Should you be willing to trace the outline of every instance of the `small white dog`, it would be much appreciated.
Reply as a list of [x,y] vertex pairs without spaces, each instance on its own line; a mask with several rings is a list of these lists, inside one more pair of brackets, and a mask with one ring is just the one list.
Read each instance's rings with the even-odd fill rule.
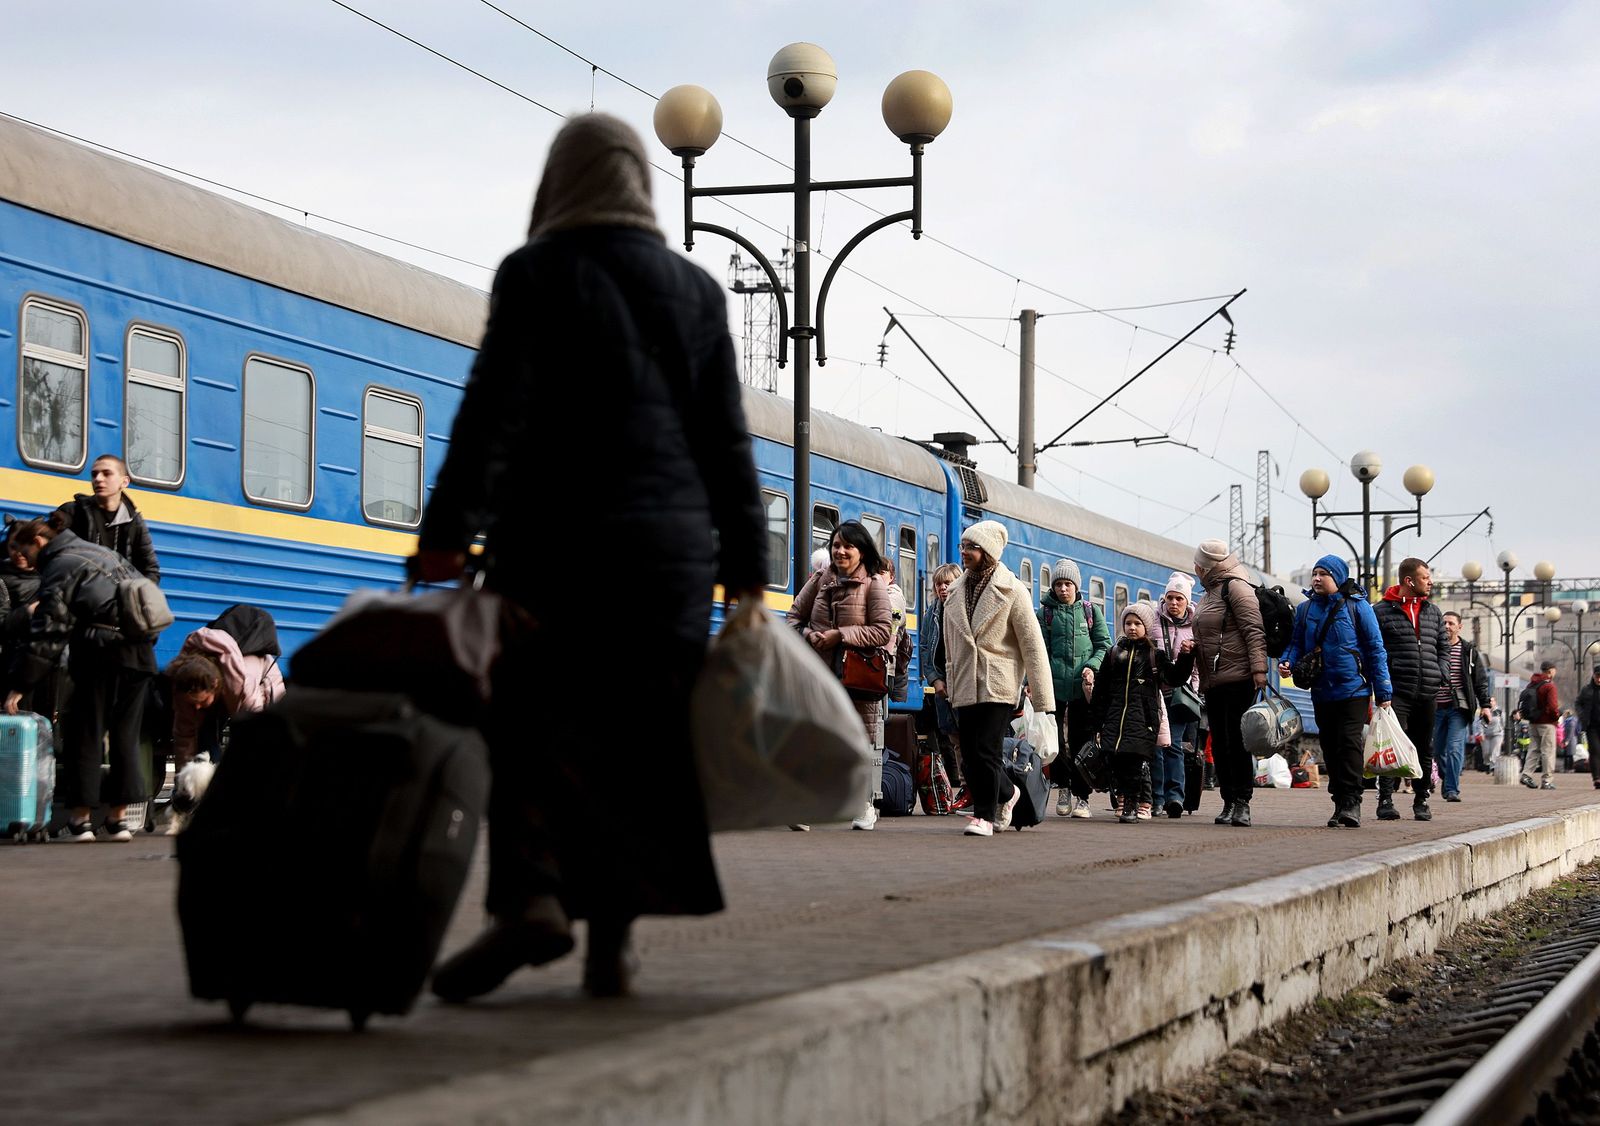
[[171,804],[172,817],[166,835],[177,836],[186,825],[190,815],[204,796],[216,768],[208,752],[201,752],[178,773],[174,782]]

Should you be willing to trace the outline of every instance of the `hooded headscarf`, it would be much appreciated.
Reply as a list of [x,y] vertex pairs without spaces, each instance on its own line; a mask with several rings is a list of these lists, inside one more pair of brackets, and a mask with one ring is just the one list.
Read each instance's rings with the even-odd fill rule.
[[650,195],[650,169],[646,153],[636,132],[622,120],[604,113],[592,113],[571,118],[557,134],[551,146],[533,206],[529,232],[530,239],[556,231],[593,226],[621,226],[645,230],[662,237],[656,222]]

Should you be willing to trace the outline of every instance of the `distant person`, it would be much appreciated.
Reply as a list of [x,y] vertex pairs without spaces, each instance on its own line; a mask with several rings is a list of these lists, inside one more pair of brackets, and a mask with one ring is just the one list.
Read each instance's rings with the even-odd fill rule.
[[125,491],[131,482],[126,463],[115,455],[101,454],[92,462],[90,476],[92,491],[88,494],[79,494],[58,509],[66,522],[66,527],[83,540],[110,549],[129,561],[141,575],[159,584],[160,569],[150,533],[143,517]]
[[1363,786],[1363,726],[1367,723],[1370,701],[1375,697],[1378,707],[1389,707],[1392,693],[1386,652],[1374,613],[1359,583],[1350,581],[1347,564],[1340,556],[1328,554],[1315,562],[1308,598],[1297,606],[1293,634],[1277,668],[1281,678],[1293,676],[1295,663],[1317,651],[1320,655],[1321,673],[1309,684],[1296,677],[1295,686],[1310,691],[1334,810],[1327,824],[1329,828],[1359,828]]
[[[846,649],[886,651],[894,640],[892,599],[877,546],[870,532],[857,520],[845,520],[834,530],[830,543],[831,565],[814,574],[796,596],[786,617],[836,675],[842,673]],[[864,809],[852,822],[852,829],[872,831],[879,817],[873,800],[880,795],[884,739],[883,698],[851,700],[863,724],[866,737],[873,749],[876,765],[871,791],[863,796]]]
[[952,812],[970,807],[970,796],[965,790],[954,711],[949,702],[945,673],[939,661],[945,607],[949,589],[961,572],[960,566],[946,563],[936,568],[931,575],[933,597],[918,636],[923,678],[932,690],[925,696],[922,719],[925,733],[940,755],[953,790]]
[[[68,652],[67,672],[74,687],[62,716],[62,752],[57,764],[56,799],[69,810],[68,837],[77,842],[95,841],[91,807],[104,801],[108,808],[104,828],[111,841],[128,842],[132,834],[125,820],[127,807],[148,797],[140,761],[140,731],[149,680],[156,669],[152,642],[127,640],[120,631],[117,581],[134,575],[131,564],[107,548],[85,541],[63,527],[64,519],[60,513],[14,524],[6,546],[39,574],[40,584],[28,634],[3,708],[9,716],[18,714],[25,695],[54,671],[64,649]],[[102,786],[101,764],[108,755],[110,770]]]
[[1446,802],[1459,802],[1467,733],[1474,715],[1485,719],[1490,713],[1491,699],[1487,667],[1475,646],[1461,635],[1461,618],[1452,610],[1442,614],[1447,637],[1447,680],[1442,682],[1436,694],[1436,717],[1433,743],[1440,776],[1440,788]]
[[[1198,744],[1198,718],[1179,722],[1170,715],[1174,687],[1166,687],[1164,691],[1171,737],[1169,744],[1159,750],[1152,760],[1153,803],[1171,819],[1181,819],[1186,793],[1185,756],[1195,752]],[[1191,599],[1194,579],[1181,572],[1175,572],[1170,576],[1157,611],[1157,628],[1151,638],[1170,661],[1176,661],[1185,644],[1193,639],[1194,608]],[[1190,659],[1191,671],[1186,683],[1198,696],[1200,675]]]
[[998,521],[981,521],[965,529],[958,544],[964,571],[950,589],[943,621],[943,654],[950,700],[956,710],[967,782],[972,796],[972,816],[963,831],[967,836],[988,837],[1009,827],[1012,813],[1021,793],[1006,774],[1002,761],[1003,741],[1027,683],[1035,710],[1056,713],[1053,680],[1044,642],[1032,610],[1031,592],[1000,560],[1009,535]]
[[1095,729],[1089,700],[1097,671],[1111,647],[1111,635],[1103,615],[1093,603],[1081,597],[1081,573],[1075,562],[1059,558],[1052,567],[1050,588],[1042,596],[1037,618],[1049,657],[1054,696],[1062,717],[1058,727],[1059,751],[1050,769],[1059,786],[1057,815],[1089,818],[1089,791],[1074,775],[1072,764],[1076,751],[1094,738]]
[[[434,971],[433,992],[456,1002],[489,992],[521,966],[552,961],[573,948],[570,919],[588,919],[583,988],[594,997],[628,993],[635,970],[630,941],[633,920],[644,914],[709,914],[723,907],[690,740],[688,697],[709,643],[711,587],[719,583],[730,600],[761,602],[768,576],[767,533],[723,295],[716,280],[667,248],[650,203],[651,164],[634,129],[606,114],[570,118],[553,139],[534,203],[528,242],[502,261],[495,278],[487,323],[422,524],[411,574],[426,582],[447,582],[461,575],[476,536],[486,536],[486,585],[521,605],[535,624],[504,639],[485,728],[490,751],[488,929]],[[649,671],[627,684],[628,707],[649,718],[648,737],[622,744],[594,738],[595,708],[617,671],[618,630],[592,597],[595,551],[625,544],[640,599],[623,632],[630,666]],[[573,515],[559,520],[531,505],[527,484],[535,453],[553,464],[586,466],[568,480]],[[547,425],[556,402],[575,419],[606,419],[606,456],[593,459],[589,427]],[[650,801],[617,808],[618,780],[650,776]]]
[[1210,728],[1211,748],[1224,807],[1213,823],[1249,827],[1252,823],[1250,807],[1255,777],[1254,759],[1243,743],[1241,720],[1259,690],[1267,685],[1267,657],[1264,624],[1258,600],[1242,564],[1222,540],[1204,540],[1196,549],[1195,572],[1208,595],[1200,603],[1195,619],[1196,660]]
[[[1441,610],[1429,600],[1434,581],[1426,561],[1411,556],[1400,563],[1397,584],[1389,588],[1374,609],[1388,659],[1395,717],[1416,749],[1420,764],[1420,776],[1412,781],[1413,817],[1420,821],[1432,820],[1432,813],[1428,799],[1432,791],[1434,737],[1438,692],[1449,676],[1448,638]],[[1401,818],[1392,798],[1397,784],[1393,778],[1379,778],[1377,816],[1381,821]]]
[[1535,786],[1534,773],[1539,772],[1538,787],[1547,790],[1555,789],[1553,778],[1556,768],[1557,728],[1561,718],[1557,689],[1554,679],[1555,663],[1546,659],[1541,663],[1540,670],[1531,676],[1528,687],[1524,691],[1525,717],[1530,727],[1530,742],[1524,761],[1522,783],[1530,788]]
[[1569,772],[1574,769],[1575,755],[1578,744],[1578,724],[1571,708],[1563,711],[1560,725],[1561,745],[1565,762],[1565,769]]
[[1498,703],[1490,704],[1487,716],[1482,720],[1483,752],[1487,768],[1491,773],[1495,768],[1501,755],[1506,731],[1506,723],[1504,714]]
[[1600,790],[1600,665],[1594,665],[1592,672],[1592,678],[1579,691],[1575,706],[1575,713],[1587,744],[1589,755],[1589,768],[1595,788]]

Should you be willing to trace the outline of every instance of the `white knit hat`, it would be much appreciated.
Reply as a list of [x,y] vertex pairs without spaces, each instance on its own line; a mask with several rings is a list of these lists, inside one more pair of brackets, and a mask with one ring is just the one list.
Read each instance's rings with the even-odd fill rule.
[[[1158,627],[1156,609],[1149,601],[1141,600],[1128,604],[1123,613],[1124,621],[1128,615],[1137,616],[1144,626],[1146,638],[1152,638]],[[1122,622],[1118,622],[1119,631],[1125,633]]]
[[998,522],[986,520],[976,523],[965,530],[961,536],[961,541],[973,543],[981,549],[993,560],[998,562],[1009,539],[1008,534],[1004,526]]
[[1186,598],[1192,598],[1194,581],[1192,577],[1182,572],[1175,572],[1171,574],[1165,588],[1165,593],[1171,593],[1176,592],[1181,594]]
[[1229,547],[1224,541],[1216,539],[1207,539],[1198,545],[1195,556],[1195,564],[1197,568],[1209,570],[1222,563],[1229,557],[1230,553]]
[[1052,586],[1056,583],[1064,580],[1072,582],[1081,592],[1082,586],[1080,571],[1078,567],[1073,561],[1066,559],[1058,559],[1053,566],[1051,576]]

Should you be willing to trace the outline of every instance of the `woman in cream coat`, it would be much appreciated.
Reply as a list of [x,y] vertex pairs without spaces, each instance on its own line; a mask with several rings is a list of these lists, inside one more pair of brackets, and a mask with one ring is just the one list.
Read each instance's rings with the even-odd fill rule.
[[945,681],[935,682],[935,692],[948,696],[956,711],[964,768],[975,814],[963,832],[975,836],[992,836],[995,828],[1006,829],[1019,794],[1002,768],[1002,742],[1019,701],[1026,676],[1034,708],[1054,714],[1056,706],[1048,657],[1032,605],[1032,592],[999,560],[1009,539],[1005,527],[996,521],[982,521],[965,530],[959,543],[963,572],[951,587],[944,604],[943,637]]

